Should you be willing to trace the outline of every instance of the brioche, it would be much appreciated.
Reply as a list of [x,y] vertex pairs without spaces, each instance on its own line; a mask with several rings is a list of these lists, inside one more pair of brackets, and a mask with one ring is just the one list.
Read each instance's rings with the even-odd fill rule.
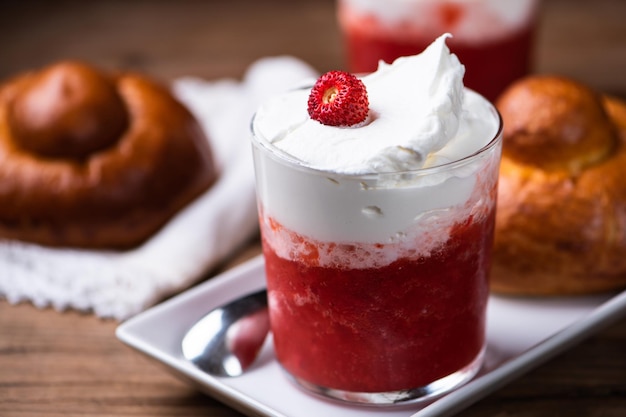
[[584,294],[626,288],[626,104],[615,98],[600,95],[587,86],[568,78],[552,76],[532,76],[519,81],[506,90],[496,103],[504,122],[503,153],[500,172],[492,277],[492,288],[495,292],[511,294],[544,295]]
[[68,247],[122,249],[136,246],[151,236],[184,206],[210,187],[217,175],[208,141],[190,112],[163,87],[139,74],[108,74],[84,63],[69,61],[58,63],[37,71],[20,74],[0,85],[0,238],[20,240],[44,245]]

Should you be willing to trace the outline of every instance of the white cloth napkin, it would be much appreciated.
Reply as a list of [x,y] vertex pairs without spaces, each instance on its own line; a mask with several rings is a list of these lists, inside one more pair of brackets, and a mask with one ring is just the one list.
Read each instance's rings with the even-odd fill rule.
[[214,186],[182,211],[146,243],[133,250],[116,252],[52,248],[13,241],[0,241],[0,297],[4,296],[10,303],[29,301],[40,308],[51,306],[58,310],[73,309],[92,312],[99,316],[123,320],[141,311],[166,297],[190,286],[257,232],[257,220],[253,170],[250,141],[250,120],[260,102],[273,94],[285,91],[317,76],[314,70],[296,58],[285,56],[263,58],[252,64],[241,81],[226,79],[211,81],[188,77],[175,80],[172,86],[173,92],[196,116],[207,133],[220,171],[220,178]]

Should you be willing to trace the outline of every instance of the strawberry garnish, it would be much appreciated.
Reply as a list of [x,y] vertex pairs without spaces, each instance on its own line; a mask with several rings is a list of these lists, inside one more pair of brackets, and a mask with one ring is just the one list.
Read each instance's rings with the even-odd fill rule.
[[312,89],[308,101],[308,112],[311,118],[323,124],[333,126],[354,126],[365,121],[369,111],[369,103],[366,88],[362,81],[350,73],[342,71],[331,71],[324,74],[317,80]]

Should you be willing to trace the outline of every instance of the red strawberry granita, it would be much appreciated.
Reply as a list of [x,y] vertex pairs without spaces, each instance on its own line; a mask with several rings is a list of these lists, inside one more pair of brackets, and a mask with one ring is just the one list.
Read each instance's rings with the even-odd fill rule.
[[[439,37],[423,54],[401,60],[379,72],[361,78],[364,89],[349,76],[335,72],[324,74],[311,90],[295,90],[270,100],[258,110],[253,121],[253,145],[259,213],[269,299],[270,320],[276,358],[292,381],[317,394],[353,403],[388,404],[422,401],[449,391],[470,379],[480,369],[485,343],[485,320],[501,139],[501,123],[496,109],[480,95],[462,87],[462,66],[445,46],[445,37]],[[318,104],[331,90],[332,100]]]
[[[319,251],[334,251],[338,257],[351,256],[351,252],[367,250],[358,243],[335,245],[311,240],[283,227],[269,218],[260,218],[263,228],[263,243],[276,356],[283,367],[297,379],[321,387],[360,393],[379,393],[427,386],[436,381],[463,369],[468,374],[475,371],[484,346],[484,317],[488,293],[488,280],[493,232],[493,209],[489,215],[479,219],[468,218],[466,223],[454,225],[447,243],[429,256],[401,257],[387,265],[364,268],[352,268],[341,265],[319,265]],[[271,244],[278,235],[307,249],[290,259],[282,258]],[[398,393],[399,401],[404,400],[403,393]]]
[[537,0],[393,0],[379,1],[357,0],[338,0],[338,18],[344,37],[349,71],[364,73],[374,71],[380,60],[390,63],[398,57],[419,53],[428,46],[434,37],[447,32],[454,36],[449,42],[450,48],[467,67],[465,84],[493,101],[512,81],[528,74],[532,67],[532,56],[534,36],[537,23]]

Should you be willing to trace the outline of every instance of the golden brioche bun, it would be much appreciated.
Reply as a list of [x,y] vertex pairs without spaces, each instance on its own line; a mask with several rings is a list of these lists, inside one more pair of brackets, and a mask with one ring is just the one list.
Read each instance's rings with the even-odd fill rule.
[[501,162],[492,275],[492,288],[495,292],[511,294],[544,295],[582,294],[626,288],[626,104],[615,98],[602,96],[583,84],[563,77],[549,76],[532,76],[514,83],[496,102],[504,122],[503,154]]
[[21,74],[0,85],[0,238],[21,240],[45,245],[96,248],[126,248],[136,246],[152,235],[178,211],[210,186],[216,178],[216,172],[208,142],[191,113],[176,100],[169,91],[141,74],[108,74],[83,63],[67,61],[54,64],[41,70]]

